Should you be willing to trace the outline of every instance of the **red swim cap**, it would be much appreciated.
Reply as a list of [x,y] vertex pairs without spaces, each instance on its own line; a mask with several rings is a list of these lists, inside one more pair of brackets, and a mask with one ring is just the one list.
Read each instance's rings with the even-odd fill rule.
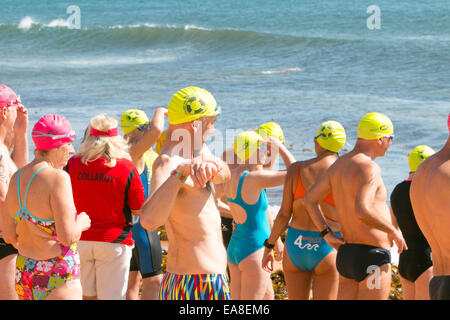
[[32,138],[35,145],[38,150],[48,150],[56,148],[71,142],[76,139],[76,135],[67,119],[63,116],[55,114],[46,114],[34,125],[32,133]]

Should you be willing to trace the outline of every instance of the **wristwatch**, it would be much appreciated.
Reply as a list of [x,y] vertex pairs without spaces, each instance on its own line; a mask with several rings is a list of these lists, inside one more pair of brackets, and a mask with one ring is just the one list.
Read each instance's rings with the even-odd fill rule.
[[322,238],[326,236],[328,233],[332,232],[332,230],[328,225],[325,230],[324,228],[324,230],[320,232],[320,237],[322,237]]
[[268,241],[268,239],[266,239],[263,244],[265,247],[269,249],[273,249],[275,246],[274,244],[270,244]]

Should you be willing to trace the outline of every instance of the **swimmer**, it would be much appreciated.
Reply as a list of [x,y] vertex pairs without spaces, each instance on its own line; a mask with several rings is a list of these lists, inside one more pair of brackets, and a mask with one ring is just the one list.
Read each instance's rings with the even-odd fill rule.
[[[297,206],[293,205],[294,201],[303,197],[309,188],[338,158],[338,153],[345,143],[346,139],[345,131],[341,124],[335,121],[327,121],[321,125],[314,138],[316,157],[308,160],[294,163],[288,169],[284,187],[282,204],[267,242],[273,245],[289,224],[283,257],[283,269],[286,281],[288,296],[289,300],[307,300],[310,296],[310,288],[312,288],[313,299],[322,300],[328,300],[337,298],[339,276],[336,267],[336,251],[323,240],[302,203],[297,202]],[[338,223],[333,195],[329,194],[321,203],[321,207],[324,213],[327,223],[335,233],[339,236],[340,227]],[[271,271],[274,259],[272,249],[266,248],[262,262],[263,268]]]
[[[227,249],[229,266],[231,277],[231,296],[233,300],[260,300],[264,298],[268,287],[272,287],[270,273],[265,272],[260,266],[264,248],[264,244],[270,233],[270,219],[267,209],[268,205],[267,197],[264,189],[280,186],[283,184],[287,171],[280,171],[262,170],[267,156],[266,151],[272,143],[281,144],[278,139],[270,137],[266,140],[254,131],[247,131],[238,135],[234,144],[234,150],[241,163],[231,173],[231,181],[225,184],[224,190],[236,227],[232,235]],[[281,254],[282,244],[279,239],[276,250]],[[283,149],[280,149],[284,158]]]
[[[450,216],[449,212],[450,200],[448,193],[450,189],[450,135],[443,148],[439,151],[425,160],[419,167],[411,184],[410,194],[412,207],[418,224],[420,228],[431,247],[433,262],[433,277],[430,282],[429,287],[430,300],[450,300],[450,238],[447,233],[450,227]],[[448,129],[450,134],[450,113],[448,116]]]
[[226,274],[226,253],[222,238],[219,210],[216,205],[215,184],[222,184],[230,179],[230,173],[227,165],[212,154],[205,143],[208,138],[214,131],[214,124],[220,111],[212,94],[204,89],[196,87],[187,87],[175,93],[168,105],[169,125],[161,152],[154,162],[150,190],[151,194],[141,211],[141,224],[148,230],[155,230],[160,226],[165,226],[169,243],[166,272],[161,283],[160,300],[229,300],[230,296]]
[[[337,269],[340,275],[339,280],[338,299],[351,300],[357,299],[364,300],[387,299],[390,291],[391,277],[391,258],[389,250],[394,240],[400,252],[407,249],[402,233],[392,222],[392,217],[386,203],[387,191],[382,179],[380,167],[374,162],[375,158],[384,156],[392,143],[394,130],[392,123],[388,117],[380,113],[373,112],[363,117],[358,126],[358,139],[353,150],[336,160],[308,191],[304,198],[295,201],[304,201],[311,218],[321,235],[329,245],[338,250],[336,260]],[[332,192],[336,206],[337,218],[341,227],[342,238],[335,235],[324,217],[319,205],[322,200]]]
[[[127,300],[135,300],[139,299],[139,293],[142,281],[141,300],[157,300],[159,295],[159,289],[162,278],[162,251],[158,231],[149,231],[144,229],[141,224],[138,216],[133,216],[132,219],[133,224],[132,235],[135,245],[132,251],[132,256],[130,264],[130,271],[128,283]],[[144,187],[145,199],[149,197],[152,166],[153,162],[156,157],[154,152],[151,148],[159,138],[164,128],[164,116],[167,116],[167,109],[161,107],[156,109],[151,123],[144,111],[136,109],[129,109],[124,112],[121,117],[120,124],[125,139],[129,145],[129,152],[139,174]]]
[[5,85],[0,85],[0,185],[0,300],[18,300],[15,288],[15,270],[17,253],[17,249],[12,245],[5,242],[2,235],[2,220],[5,200],[11,176],[16,172],[17,168],[22,167],[28,163],[28,143],[27,138],[28,116],[28,111],[21,103],[20,97],[12,89]]
[[33,126],[32,137],[36,148],[34,161],[19,169],[12,177],[6,200],[8,211],[8,227],[5,233],[5,240],[15,246],[18,250],[18,256],[16,264],[16,290],[18,297],[22,300],[82,300],[82,289],[80,281],[80,261],[77,244],[82,232],[90,228],[90,220],[86,213],[82,212],[77,215],[72,193],[71,183],[69,175],[60,168],[66,165],[70,155],[74,153],[72,142],[76,136],[69,123],[64,117],[54,114],[46,114]]
[[395,217],[396,222],[405,238],[408,249],[400,254],[398,269],[402,286],[403,300],[429,300],[429,283],[432,277],[432,268],[431,249],[425,237],[417,224],[411,204],[410,197],[410,187],[416,171],[420,164],[427,158],[436,152],[429,147],[424,145],[419,145],[413,149],[409,156],[408,160],[410,171],[408,179],[398,184],[391,193],[391,209]]

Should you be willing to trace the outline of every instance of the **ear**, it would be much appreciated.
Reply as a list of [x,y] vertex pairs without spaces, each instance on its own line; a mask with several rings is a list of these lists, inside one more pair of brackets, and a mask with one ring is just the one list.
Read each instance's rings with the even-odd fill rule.
[[6,120],[8,117],[8,110],[7,110],[8,108],[6,107],[2,107],[4,108],[0,108],[0,117],[2,120]]

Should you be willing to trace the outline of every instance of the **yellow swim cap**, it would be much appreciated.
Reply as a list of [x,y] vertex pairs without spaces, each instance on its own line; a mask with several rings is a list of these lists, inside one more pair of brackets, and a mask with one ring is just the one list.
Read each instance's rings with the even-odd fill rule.
[[165,130],[160,136],[157,141],[156,143],[155,150],[157,154],[161,154],[160,153],[165,141],[167,133],[167,130]]
[[338,153],[338,151],[342,148],[345,143],[346,139],[346,135],[344,127],[338,122],[334,121],[325,121],[321,126],[317,132],[315,138],[319,145],[326,150]]
[[122,115],[120,121],[120,126],[124,133],[124,134],[128,134],[134,130],[138,127],[149,123],[149,120],[145,112],[141,110],[137,109],[127,109]]
[[177,124],[186,123],[200,118],[206,116],[217,116],[220,112],[217,107],[216,101],[210,92],[204,89],[196,87],[187,87],[174,94],[168,106],[168,116],[170,124]]
[[283,143],[285,142],[285,138],[283,132],[281,128],[277,123],[273,122],[269,122],[260,126],[256,131],[261,137],[266,138],[267,136],[271,136],[277,138]]
[[409,155],[409,158],[408,163],[410,168],[410,172],[416,172],[417,169],[420,164],[428,157],[434,154],[435,152],[433,149],[425,145],[420,145],[416,147],[415,147]]
[[359,123],[358,128],[358,138],[369,140],[373,140],[378,139],[384,137],[389,137],[393,136],[394,128],[392,123],[390,119],[386,115],[376,112],[372,112],[364,116]]
[[239,134],[236,138],[234,142],[234,151],[238,158],[243,162],[248,160],[258,149],[260,145],[260,142],[263,138],[259,134],[254,131],[246,131]]

